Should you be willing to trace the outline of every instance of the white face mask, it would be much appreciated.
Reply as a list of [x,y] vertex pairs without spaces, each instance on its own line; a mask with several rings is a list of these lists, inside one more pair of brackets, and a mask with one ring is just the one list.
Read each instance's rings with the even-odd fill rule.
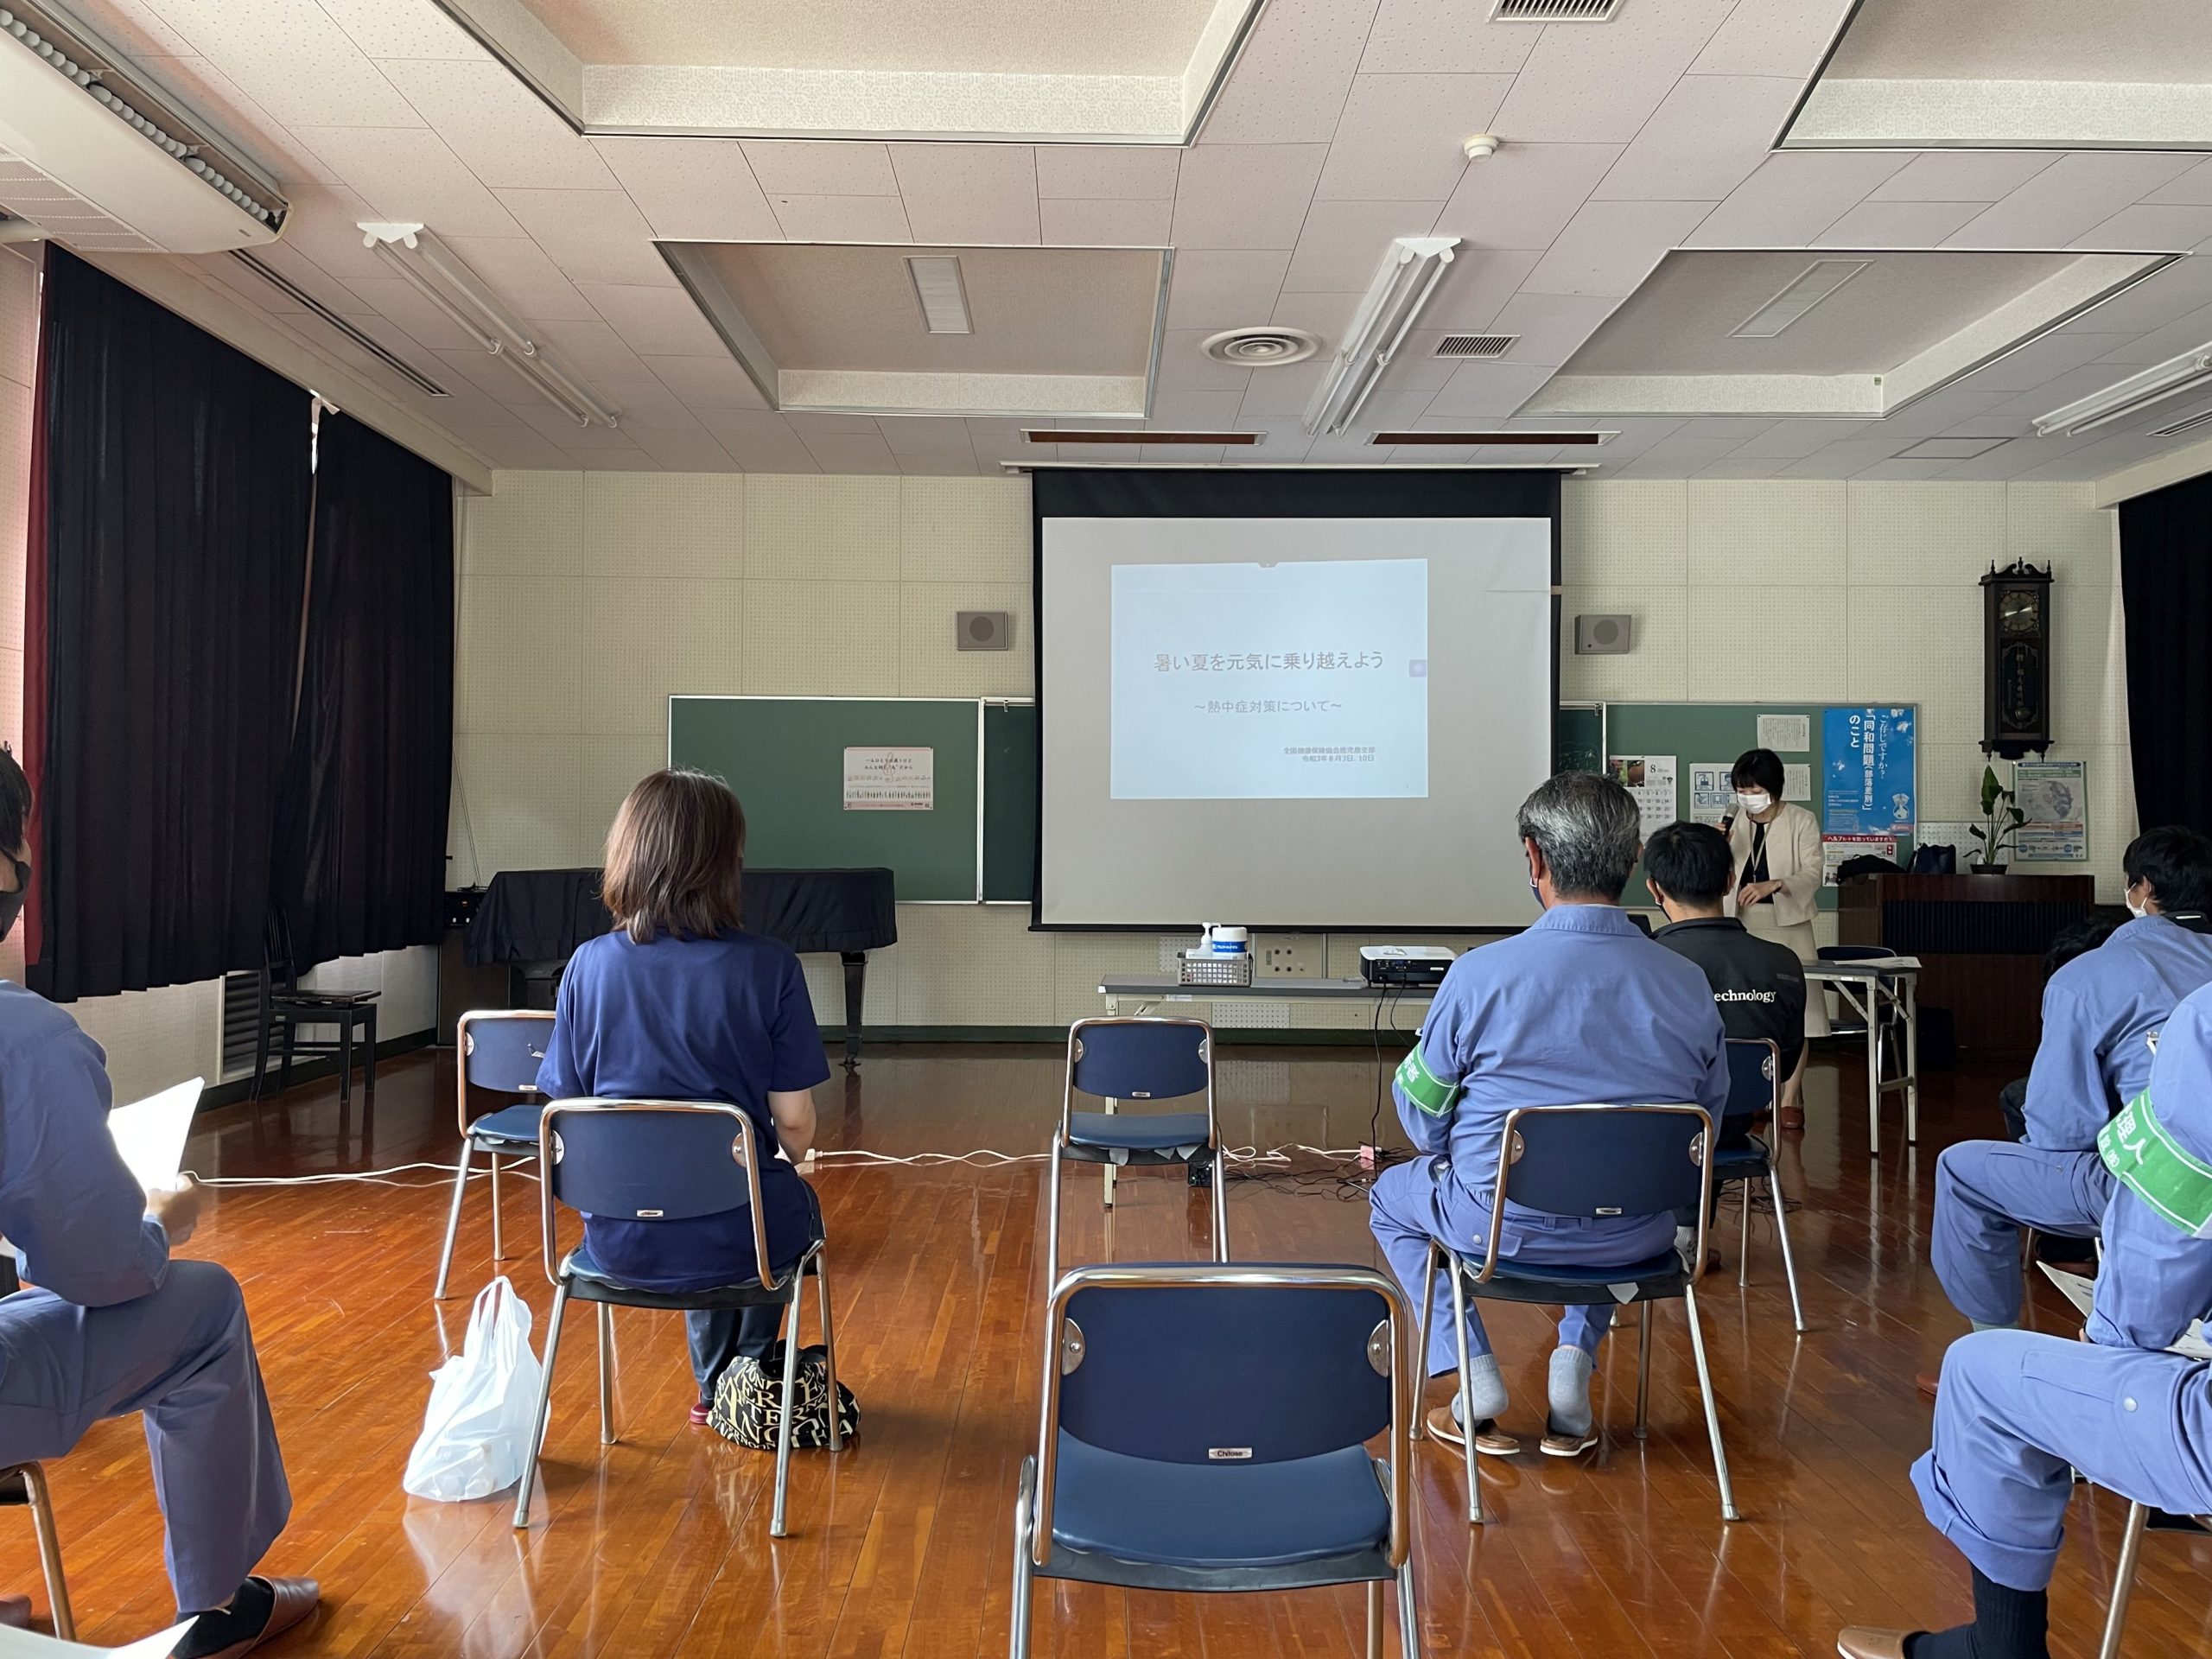
[[1738,796],[1738,802],[1742,810],[1750,814],[1756,815],[1764,811],[1772,804],[1772,797],[1763,791],[1740,791]]
[[2145,905],[2136,899],[2133,889],[2130,888],[2125,895],[2126,906],[2133,918],[2139,918],[2145,917],[2150,913]]

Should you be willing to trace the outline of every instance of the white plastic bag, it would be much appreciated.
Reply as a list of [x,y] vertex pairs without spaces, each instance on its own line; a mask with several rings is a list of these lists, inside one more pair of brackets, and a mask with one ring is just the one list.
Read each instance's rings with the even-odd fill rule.
[[486,1287],[475,1300],[462,1351],[432,1373],[432,1387],[422,1432],[411,1451],[403,1484],[407,1494],[436,1501],[456,1502],[480,1498],[515,1484],[523,1473],[543,1372],[530,1341],[531,1315],[504,1274]]

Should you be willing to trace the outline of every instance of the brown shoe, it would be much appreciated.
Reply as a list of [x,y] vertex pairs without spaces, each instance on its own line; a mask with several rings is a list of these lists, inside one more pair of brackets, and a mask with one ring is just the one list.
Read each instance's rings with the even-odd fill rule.
[[1778,1126],[1784,1130],[1802,1130],[1806,1122],[1805,1112],[1802,1107],[1789,1107],[1781,1109],[1778,1113]]
[[1940,1374],[1936,1372],[1917,1372],[1915,1376],[1915,1386],[1921,1395],[1931,1400],[1938,1398]]
[[1577,1457],[1597,1445],[1599,1438],[1594,1428],[1581,1434],[1571,1434],[1560,1430],[1548,1420],[1548,1431],[1540,1442],[1539,1450],[1545,1456],[1565,1459]]
[[202,1659],[238,1659],[288,1632],[308,1618],[319,1604],[319,1585],[312,1579],[263,1578],[274,1594],[270,1613],[260,1632],[205,1656]]
[[1837,1650],[1840,1659],[1904,1659],[1904,1645],[1909,1632],[1862,1627],[1847,1627],[1838,1633]]
[[[1517,1438],[1496,1427],[1494,1420],[1485,1419],[1475,1425],[1474,1442],[1476,1451],[1484,1455],[1503,1458],[1516,1455],[1522,1448]],[[1425,1421],[1429,1435],[1464,1454],[1466,1437],[1459,1422],[1452,1416],[1448,1405],[1432,1408]]]
[[24,1630],[30,1629],[33,1610],[29,1595],[16,1593],[0,1595],[0,1626]]

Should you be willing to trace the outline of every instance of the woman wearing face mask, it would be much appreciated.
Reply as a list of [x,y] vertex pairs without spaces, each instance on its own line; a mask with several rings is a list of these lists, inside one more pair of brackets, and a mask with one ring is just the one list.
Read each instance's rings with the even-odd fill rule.
[[[1723,824],[1735,859],[1737,913],[1751,933],[1786,944],[1808,965],[1818,962],[1813,923],[1821,878],[1821,837],[1817,819],[1803,807],[1783,801],[1783,763],[1771,749],[1754,748],[1738,757],[1731,773],[1738,806]],[[1802,1127],[1802,1081],[1809,1045],[1806,1046],[1783,1090],[1778,1119],[1783,1128]],[[1829,1033],[1824,995],[1815,988],[1806,1001],[1805,1033],[1808,1038]]]

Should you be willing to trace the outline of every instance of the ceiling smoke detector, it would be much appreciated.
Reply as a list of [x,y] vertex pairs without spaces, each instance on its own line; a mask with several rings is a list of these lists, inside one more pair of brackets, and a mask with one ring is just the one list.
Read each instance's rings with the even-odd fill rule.
[[1217,361],[1237,366],[1254,368],[1285,365],[1306,360],[1318,353],[1320,342],[1317,337],[1303,330],[1285,327],[1255,327],[1228,330],[1211,335],[1201,345],[1205,354]]

